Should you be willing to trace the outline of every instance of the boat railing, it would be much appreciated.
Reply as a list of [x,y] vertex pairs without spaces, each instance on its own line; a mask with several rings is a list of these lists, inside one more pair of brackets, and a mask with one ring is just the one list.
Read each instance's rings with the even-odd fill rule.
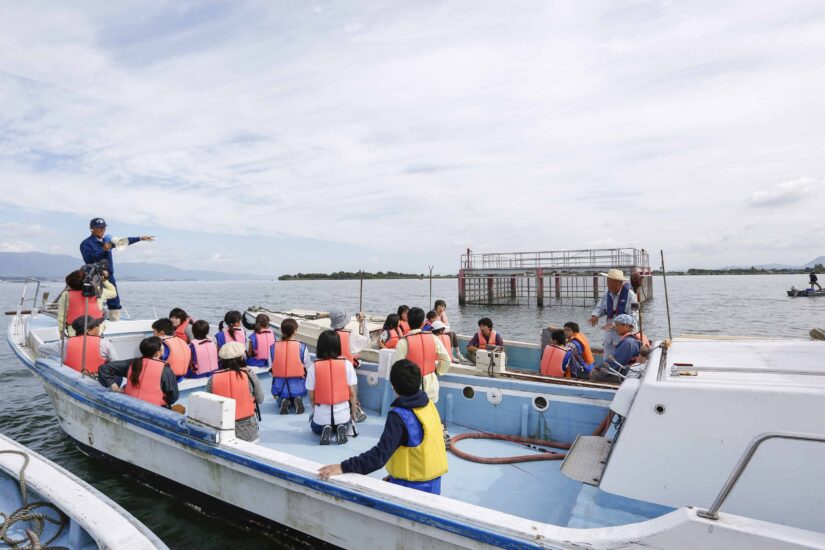
[[[19,318],[23,311],[23,308],[28,301],[31,301],[33,310],[36,306],[38,297],[39,297],[41,282],[35,278],[26,278],[21,296],[16,313],[16,316]],[[27,297],[28,290],[31,283],[35,283],[35,291],[33,296]]]
[[714,520],[720,519],[718,513],[758,449],[763,442],[773,439],[783,439],[797,441],[804,441],[821,443],[825,443],[825,435],[789,432],[766,432],[758,435],[750,442],[717,496],[708,510],[697,510],[697,515],[705,519]]

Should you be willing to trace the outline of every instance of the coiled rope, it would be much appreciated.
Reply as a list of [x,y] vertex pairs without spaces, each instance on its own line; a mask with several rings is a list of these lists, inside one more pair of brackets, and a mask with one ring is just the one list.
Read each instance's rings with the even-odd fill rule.
[[[481,432],[468,432],[449,437],[447,441],[447,447],[449,451],[460,458],[477,463],[488,464],[510,464],[515,463],[563,459],[567,454],[545,450],[544,446],[556,449],[569,450],[572,444],[535,438],[530,438],[512,435]],[[520,455],[505,457],[482,457],[464,452],[456,448],[455,443],[465,439],[487,439],[507,441],[522,444],[530,448],[542,452],[539,454]],[[596,429],[592,435],[603,435],[609,427],[612,413],[608,413]]]
[[[49,545],[60,536],[66,525],[66,516],[55,506],[47,502],[38,501],[30,503],[28,499],[27,487],[25,480],[25,471],[29,463],[29,455],[23,451],[13,450],[0,450],[0,454],[16,454],[22,456],[24,461],[18,475],[18,480],[22,503],[21,507],[10,514],[0,512],[0,518],[2,522],[0,526],[0,540],[11,548],[22,550],[69,550],[63,547]],[[26,529],[27,538],[13,539],[7,534],[14,524],[19,522],[27,522],[32,525],[32,529]],[[40,540],[47,522],[58,526],[57,532],[47,541],[43,544]],[[49,508],[58,513],[58,519],[44,513],[34,511],[40,508]]]

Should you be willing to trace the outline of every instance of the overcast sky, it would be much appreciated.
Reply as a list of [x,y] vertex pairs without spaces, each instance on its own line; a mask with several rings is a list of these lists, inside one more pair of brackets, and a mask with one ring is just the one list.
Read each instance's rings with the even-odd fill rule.
[[462,2],[98,2],[2,3],[0,22],[0,250],[75,254],[92,216],[106,217],[113,235],[156,234],[159,239],[120,252],[119,261],[156,261],[192,268],[271,274],[298,271],[352,269],[422,271],[431,263],[439,273],[455,272],[464,248],[479,252],[631,247],[665,251],[669,269],[774,263],[802,264],[825,252],[825,2],[473,1]]

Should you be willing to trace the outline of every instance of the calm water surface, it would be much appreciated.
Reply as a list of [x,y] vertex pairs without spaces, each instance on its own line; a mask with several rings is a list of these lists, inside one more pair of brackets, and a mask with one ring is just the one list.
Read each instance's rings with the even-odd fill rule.
[[[38,380],[26,369],[9,348],[5,335],[10,317],[3,317],[0,350],[0,431],[26,445],[75,473],[128,509],[173,548],[255,548],[279,546],[270,539],[205,518],[177,500],[162,496],[80,454],[58,427],[51,404]],[[752,276],[696,276],[668,277],[668,286],[673,336],[690,333],[805,338],[814,326],[825,327],[825,298],[788,298],[784,292],[792,285],[802,288],[807,284],[807,275],[760,275]],[[119,282],[123,303],[132,317],[154,317],[154,311],[163,316],[173,307],[181,307],[194,317],[208,319],[215,328],[225,311],[259,305],[277,309],[295,308],[327,310],[337,306],[355,312],[359,303],[359,281],[294,281],[284,282]],[[506,338],[538,343],[542,326],[577,320],[592,340],[600,342],[600,331],[586,326],[590,308],[570,307],[507,307],[457,306],[457,280],[434,280],[433,298],[446,299],[451,327],[466,335],[476,330],[478,317],[491,316],[496,327]],[[428,281],[406,280],[402,281],[365,281],[363,302],[365,311],[383,314],[394,312],[399,303],[424,307],[428,302]],[[645,330],[653,339],[667,336],[668,324],[662,278],[655,279],[654,297],[642,307]],[[0,284],[0,303],[4,309],[15,309],[22,289],[22,284]],[[63,287],[57,283],[45,283],[44,288],[55,296]]]

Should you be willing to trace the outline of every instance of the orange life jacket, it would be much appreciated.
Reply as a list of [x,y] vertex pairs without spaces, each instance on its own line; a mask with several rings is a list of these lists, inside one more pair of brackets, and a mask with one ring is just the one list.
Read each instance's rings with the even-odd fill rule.
[[191,318],[188,318],[181,322],[175,330],[175,336],[183,340],[187,343],[189,343],[189,339],[186,333],[186,328],[190,325]]
[[449,335],[445,333],[438,335],[439,338],[444,346],[449,355],[449,353],[451,349],[451,340]]
[[399,324],[399,328],[401,329],[402,335],[403,336],[410,332],[411,328],[408,322],[400,319]]
[[579,333],[574,333],[570,340],[575,340],[581,344],[583,350],[582,355],[582,359],[589,365],[593,364],[595,360],[588,340],[583,334]]
[[419,366],[422,377],[434,372],[436,368],[437,349],[433,335],[429,333],[406,334],[405,338],[407,342],[408,350],[406,358]]
[[303,362],[300,357],[300,349],[301,343],[296,340],[280,340],[275,343],[275,352],[271,370],[273,378],[303,378],[305,375]]
[[564,375],[562,365],[567,349],[552,344],[546,346],[542,354],[540,371],[543,375],[555,377],[563,377]]
[[161,379],[165,364],[164,362],[156,359],[142,358],[142,369],[139,378],[139,384],[135,387],[131,381],[132,367],[130,366],[127,375],[127,383],[124,389],[124,393],[131,396],[148,402],[156,405],[163,406],[167,405],[161,386]]
[[270,347],[277,341],[271,330],[265,329],[260,332],[255,334],[256,338],[256,346],[254,358],[268,361],[271,359],[270,352]]
[[[86,339],[85,368],[89,373],[94,374],[98,373],[99,366],[103,364],[105,360],[100,353],[100,344],[101,338],[97,336],[86,335]],[[66,356],[64,364],[81,373],[83,354],[83,336],[76,336],[68,339],[66,346]]]
[[491,330],[489,340],[485,339],[483,335],[480,330],[477,333],[479,345],[478,348],[482,350],[486,350],[486,345],[491,345],[496,346],[496,334],[495,330]]
[[396,328],[397,329],[386,329],[389,336],[387,340],[384,344],[385,348],[391,349],[395,349],[399,340],[402,335],[400,329]]
[[[70,290],[68,293],[68,305],[65,320],[66,324],[70,326],[75,319],[83,316],[86,310],[86,299],[80,290]],[[97,319],[104,317],[96,297],[88,297],[88,316]]]
[[254,402],[249,386],[249,379],[247,373],[243,371],[221,370],[212,375],[212,393],[218,395],[234,399],[236,403],[235,419],[236,421],[250,417],[255,413]]
[[169,352],[166,361],[170,366],[175,375],[179,377],[185,375],[191,362],[191,350],[184,340],[175,336],[167,336],[162,338],[164,345],[168,348]]
[[341,350],[341,357],[344,357],[352,363],[354,364],[354,358],[350,351],[350,331],[344,330],[336,330],[340,338]]
[[315,361],[315,384],[314,397],[315,403],[320,404],[333,405],[348,401],[350,397],[349,387],[347,383],[346,366],[344,359],[335,359],[331,360],[319,360]]

